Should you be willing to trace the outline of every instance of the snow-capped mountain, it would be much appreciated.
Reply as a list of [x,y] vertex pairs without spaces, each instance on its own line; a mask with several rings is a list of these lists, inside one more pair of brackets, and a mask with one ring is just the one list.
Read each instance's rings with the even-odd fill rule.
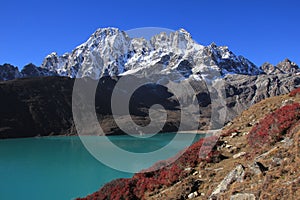
[[40,76],[54,76],[83,77],[87,76],[96,79],[105,76],[111,76],[131,74],[173,74],[178,71],[185,79],[189,77],[211,79],[223,77],[229,74],[255,75],[264,74],[293,73],[300,72],[298,65],[286,59],[275,66],[269,63],[265,63],[259,68],[243,56],[237,56],[229,50],[227,46],[218,46],[214,43],[207,46],[199,45],[186,30],[182,29],[169,33],[162,32],[154,36],[148,40],[144,38],[131,38],[127,33],[116,28],[102,28],[97,30],[90,36],[88,40],[74,49],[71,53],[67,53],[60,55],[54,52],[46,56],[41,66],[37,67],[31,64],[25,66],[22,71],[18,71],[18,68],[8,64],[0,65],[0,80],[9,80],[17,78]]
[[183,29],[168,34],[163,32],[153,36],[149,41],[144,38],[130,38],[125,32],[115,28],[104,28],[98,30],[84,43],[73,50],[72,53],[67,53],[61,56],[56,53],[52,53],[45,58],[41,67],[62,76],[76,77],[89,76],[96,79],[107,75],[112,76],[130,74],[136,74],[148,69],[154,69],[159,63],[161,68],[159,69],[160,73],[170,73],[175,70],[179,71],[183,76],[188,77],[192,75],[200,75],[205,76],[213,74],[223,75],[230,74],[235,74],[256,75],[263,72],[247,59],[241,56],[237,56],[230,51],[227,46],[218,46],[214,44],[207,46],[201,45],[194,41],[189,33]]

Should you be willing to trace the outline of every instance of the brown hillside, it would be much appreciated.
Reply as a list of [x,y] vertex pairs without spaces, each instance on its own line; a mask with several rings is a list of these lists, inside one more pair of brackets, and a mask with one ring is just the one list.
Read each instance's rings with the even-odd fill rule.
[[[184,199],[225,199],[238,200],[271,199],[299,199],[300,193],[300,127],[299,123],[300,115],[300,101],[299,94],[293,95],[285,95],[266,99],[244,111],[241,115],[225,126],[219,139],[211,155],[218,155],[213,159],[209,157],[203,160],[193,155],[200,151],[198,146],[204,144],[201,141],[190,147],[185,154],[176,161],[177,166],[184,166],[182,173],[178,167],[173,174],[173,181],[165,184],[162,174],[167,174],[173,170],[175,166],[172,164],[169,168],[160,170],[147,175],[137,174],[131,179],[122,179],[109,183],[98,191],[86,197],[85,199],[149,199],[153,200]],[[255,132],[255,127],[260,127],[261,122],[272,122],[269,132]],[[253,138],[258,141],[266,141],[259,146],[252,144]],[[186,162],[182,162],[182,158],[186,158]],[[191,158],[195,159],[195,162],[191,162]],[[277,127],[278,124],[278,129],[272,129],[272,127]],[[273,118],[276,118],[274,125]],[[266,138],[271,140],[262,140]]]

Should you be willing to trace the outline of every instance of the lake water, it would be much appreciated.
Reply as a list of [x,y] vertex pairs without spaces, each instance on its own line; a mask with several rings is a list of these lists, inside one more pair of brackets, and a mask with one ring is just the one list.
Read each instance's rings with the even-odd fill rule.
[[[133,173],[128,173],[115,170],[103,164],[96,159],[86,150],[79,137],[51,137],[37,138],[15,139],[0,140],[0,199],[10,200],[15,199],[34,199],[41,200],[54,199],[58,200],[63,199],[73,199],[76,197],[83,197],[97,190],[104,184],[115,178],[131,177]],[[166,134],[160,134],[150,138],[145,139],[141,139],[129,136],[109,136],[110,141],[122,148],[134,152],[143,153],[161,148],[166,145],[171,141],[175,134],[168,133]],[[178,148],[174,147],[170,152],[155,158],[144,165],[138,165],[140,169],[146,168],[159,160],[167,158],[175,154],[183,148],[178,144]],[[105,144],[99,146],[99,150],[109,154],[110,150]],[[87,136],[91,140],[102,140],[101,137]],[[195,140],[199,139],[202,135],[196,135]],[[129,159],[128,162],[133,163]]]

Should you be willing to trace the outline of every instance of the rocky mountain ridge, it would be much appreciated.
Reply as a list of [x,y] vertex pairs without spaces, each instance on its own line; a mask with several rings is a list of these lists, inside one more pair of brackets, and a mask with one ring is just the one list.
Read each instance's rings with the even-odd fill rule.
[[53,76],[57,76],[59,75],[55,73],[43,68],[35,66],[35,65],[31,63],[27,65],[23,67],[23,68],[20,72],[18,68],[10,64],[6,64],[0,65],[0,81],[15,80],[13,79],[22,78],[38,77]]
[[[74,80],[67,77],[54,76],[50,77],[38,77],[18,79],[0,82],[0,106],[1,110],[0,117],[0,138],[25,137],[56,135],[65,135],[76,134],[72,113],[72,95]],[[221,85],[225,93],[224,105],[219,105],[221,109],[226,111],[226,118],[225,122],[230,120],[246,109],[250,106],[266,98],[276,96],[283,93],[287,93],[295,88],[300,86],[300,77],[287,74],[280,74],[278,75],[262,75],[256,76],[236,75],[230,75],[223,79]],[[147,125],[149,122],[149,115],[148,111],[151,106],[155,104],[160,104],[164,106],[168,113],[168,118],[162,132],[176,131],[180,122],[178,102],[172,93],[166,88],[161,85],[151,85],[146,85],[134,93],[131,103],[131,117],[140,125]],[[111,113],[111,95],[119,78],[102,77],[99,82],[95,108],[100,125],[106,134],[124,134],[116,124]],[[190,79],[191,83],[201,86],[192,94],[190,99],[197,97],[201,112],[199,122],[201,130],[210,129],[212,106],[212,99],[210,93],[205,85],[204,81]],[[88,79],[92,82],[96,80]]]
[[295,63],[289,60],[290,59],[285,59],[285,60],[280,62],[275,66],[267,62],[263,64],[260,68],[267,74],[272,74],[289,73],[299,73],[299,66]]
[[225,47],[219,47],[213,44],[205,47],[195,42],[187,31],[182,29],[168,34],[164,32],[159,33],[148,40],[144,38],[131,38],[127,33],[116,28],[106,28],[102,29],[98,29],[86,42],[74,49],[72,53],[67,53],[62,56],[53,53],[46,57],[41,67],[65,76],[74,77],[88,76],[96,79],[103,76],[113,76],[125,74],[134,74],[140,71],[155,67],[156,64],[161,63],[164,69],[159,73],[166,73],[171,72],[176,69],[185,71],[187,77],[191,75],[200,73],[204,75],[209,72],[215,71],[223,75],[229,73],[245,74],[252,75],[259,74],[260,70],[252,63],[244,57],[235,55]]
[[[56,72],[43,67],[38,67],[30,62],[29,64],[24,66],[20,72],[18,68],[18,67],[6,63],[2,65],[0,65],[0,81],[4,81],[11,80],[19,78],[39,77],[52,76],[62,76],[64,75],[60,75]],[[296,74],[300,73],[298,65],[288,59],[284,59],[286,60],[280,62],[276,65],[273,65],[267,62],[263,64],[263,65],[259,67],[261,70],[261,75],[265,74],[269,75],[284,74]],[[227,65],[230,65],[230,63],[224,62],[221,64],[225,69]],[[56,53],[52,53],[54,54],[50,54],[50,55],[58,57]],[[128,73],[123,73],[126,74]]]
[[159,74],[168,74],[178,70],[185,78],[193,76],[212,79],[223,77],[229,74],[256,75],[263,74],[299,73],[299,66],[287,59],[274,66],[268,62],[259,67],[255,66],[252,62],[242,56],[237,56],[229,50],[227,46],[218,46],[213,43],[211,45],[205,46],[198,44],[186,30],[182,29],[169,33],[162,32],[155,35],[151,39],[139,38],[131,38],[127,32],[114,28],[102,28],[95,31],[87,41],[77,47],[70,53],[66,53],[62,55],[58,55],[54,52],[46,56],[41,66],[37,67],[32,64],[27,65],[20,71],[14,66],[7,64],[0,66],[0,80],[11,80],[16,78],[42,76],[65,76],[73,78],[78,77],[90,77],[94,79],[98,79],[104,76],[113,76],[131,74],[140,74],[148,70],[154,71]]

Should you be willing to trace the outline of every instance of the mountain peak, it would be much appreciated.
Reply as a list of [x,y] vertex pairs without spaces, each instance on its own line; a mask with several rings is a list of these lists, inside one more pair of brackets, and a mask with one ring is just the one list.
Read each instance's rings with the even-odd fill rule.
[[217,48],[217,46],[215,42],[213,42],[208,46],[212,48]]
[[[250,61],[242,56],[237,56],[226,46],[218,46],[214,43],[207,46],[203,46],[194,41],[190,33],[182,28],[176,31],[170,33],[162,32],[155,35],[149,40],[142,38],[130,38],[126,32],[114,27],[99,28],[89,37],[87,41],[75,48],[72,52],[59,55],[55,52],[46,56],[40,68],[35,71],[32,66],[26,68],[26,74],[56,75],[72,77],[83,77],[88,76],[95,79],[98,79],[103,76],[112,76],[130,74],[142,74],[146,71],[167,74],[180,72],[185,78],[202,76],[202,78],[206,77],[215,78],[222,77],[228,74],[256,75],[264,73],[281,73],[298,72],[299,68],[296,64],[287,59],[279,64],[275,67],[270,64],[266,64],[260,68],[256,66]],[[17,78],[22,76],[9,66],[4,69],[7,70]],[[162,67],[159,69],[155,68]]]
[[105,36],[110,36],[115,35],[121,32],[118,28],[112,27],[109,27],[105,28],[99,28],[93,33],[91,37],[94,36],[94,37]]
[[265,62],[260,68],[267,74],[278,74],[283,73],[287,74],[292,73],[296,73],[300,72],[299,66],[295,63],[290,60],[290,59],[287,58],[280,62],[276,65],[275,66],[268,62]]
[[109,28],[98,28],[90,37],[86,42],[78,47],[83,46],[87,44],[88,45],[99,45],[99,43],[105,43],[105,40],[108,38],[114,39],[115,37],[120,36],[124,38],[128,38],[127,34],[123,31],[122,31],[117,28],[111,27],[107,27]]
[[[213,43],[212,45],[205,47],[195,42],[189,32],[182,28],[169,34],[162,32],[153,36],[149,41],[139,38],[130,38],[125,32],[112,27],[97,29],[86,42],[79,46],[69,55],[62,57],[52,56],[46,58],[42,66],[61,75],[66,75],[71,77],[88,76],[97,79],[103,76],[112,76],[125,74],[140,73],[145,70],[154,70],[157,63],[163,63],[165,70],[157,70],[161,73],[169,73],[178,69],[187,79],[190,75],[203,76],[209,73],[214,74],[213,77],[217,78],[215,74],[224,75],[230,73],[252,75],[260,74],[261,72],[256,66],[244,57],[235,55],[229,50],[227,46],[218,46]],[[183,63],[189,64],[183,68]],[[82,69],[80,74],[77,74],[79,69]],[[181,69],[185,68],[184,73]]]
[[5,63],[6,64],[0,65],[0,81],[10,80],[13,79],[22,77],[22,75],[18,70],[18,68],[12,65]]
[[181,28],[177,31],[179,32],[190,38],[192,38],[190,33],[184,29],[182,28]]
[[56,52],[54,52],[50,53],[50,54],[46,56],[46,58],[57,57],[58,56]]

